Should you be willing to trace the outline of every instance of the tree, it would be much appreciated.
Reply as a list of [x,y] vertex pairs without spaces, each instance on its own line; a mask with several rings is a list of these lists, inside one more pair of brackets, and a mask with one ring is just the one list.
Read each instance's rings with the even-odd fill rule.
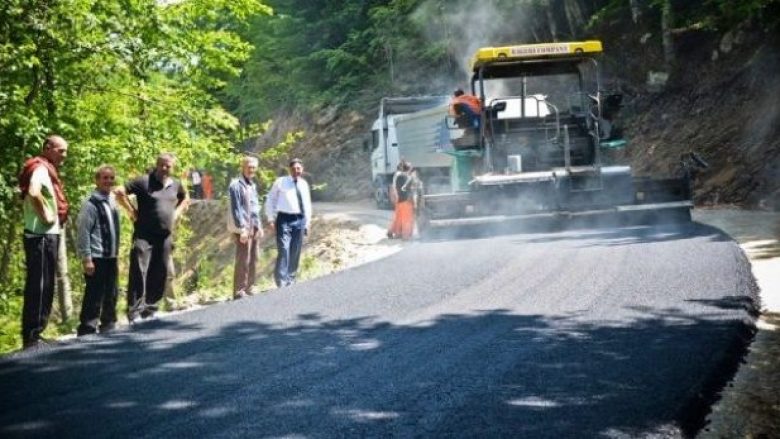
[[675,61],[675,52],[672,32],[674,25],[674,18],[672,8],[671,0],[663,0],[661,7],[662,8],[661,21],[662,47],[663,46],[664,61],[667,72],[671,71]]

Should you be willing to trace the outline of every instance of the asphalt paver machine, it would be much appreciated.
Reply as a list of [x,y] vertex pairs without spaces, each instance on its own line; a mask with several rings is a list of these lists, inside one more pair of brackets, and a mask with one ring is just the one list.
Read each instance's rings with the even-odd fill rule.
[[618,163],[621,154],[615,152],[627,146],[615,121],[622,99],[622,95],[604,92],[600,83],[598,57],[603,50],[600,40],[482,48],[477,51],[472,60],[471,92],[480,98],[482,107],[477,121],[464,123],[461,117],[448,116],[446,124],[451,142],[437,153],[452,155],[452,190],[446,193],[423,194],[420,201],[419,226],[422,233],[437,228],[473,224],[501,223],[509,220],[607,214],[642,215],[652,219],[663,213],[679,220],[689,221],[692,203],[692,178],[696,168],[706,165],[693,153],[681,156],[681,169],[675,175],[660,178],[635,177],[629,165]]

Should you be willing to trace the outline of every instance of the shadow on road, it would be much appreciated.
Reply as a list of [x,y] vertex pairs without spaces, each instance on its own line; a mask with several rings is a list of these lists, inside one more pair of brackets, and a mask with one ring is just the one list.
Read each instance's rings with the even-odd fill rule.
[[[3,437],[29,436],[70,437],[392,437],[637,437],[649,434],[691,436],[701,425],[707,406],[734,369],[751,333],[745,297],[725,297],[720,301],[696,304],[709,310],[695,317],[682,309],[642,310],[633,322],[582,323],[575,314],[553,318],[511,314],[499,309],[461,315],[444,315],[426,325],[408,326],[379,322],[370,317],[328,321],[315,314],[299,315],[296,322],[283,326],[247,321],[215,326],[196,314],[194,321],[159,321],[140,326],[138,330],[85,339],[32,355],[22,354],[0,361],[0,432]],[[713,376],[711,364],[720,364]]]

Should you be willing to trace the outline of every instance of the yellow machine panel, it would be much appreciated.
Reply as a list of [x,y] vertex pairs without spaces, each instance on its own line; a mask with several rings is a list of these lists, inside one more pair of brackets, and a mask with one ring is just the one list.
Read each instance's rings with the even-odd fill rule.
[[572,57],[579,56],[583,54],[593,54],[602,52],[602,45],[601,41],[595,40],[587,41],[533,44],[515,45],[511,46],[479,48],[473,58],[472,65],[472,69],[476,69],[480,66],[494,62],[531,59],[543,59]]

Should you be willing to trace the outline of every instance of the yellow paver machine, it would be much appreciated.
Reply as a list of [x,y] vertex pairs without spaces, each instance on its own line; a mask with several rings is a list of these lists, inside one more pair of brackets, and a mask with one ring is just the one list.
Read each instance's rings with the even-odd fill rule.
[[694,152],[682,153],[680,170],[674,175],[662,178],[635,177],[629,165],[619,163],[626,142],[615,122],[623,95],[605,92],[600,83],[598,57],[603,50],[600,40],[480,48],[472,59],[471,93],[480,99],[481,109],[472,122],[463,122],[462,116],[448,116],[446,123],[450,141],[436,153],[452,155],[451,192],[423,194],[420,201],[419,229],[425,232],[441,227],[491,223],[547,217],[567,218],[582,215],[613,214],[644,217],[650,221],[662,217],[689,222],[692,203],[692,179],[698,169],[707,166]]

